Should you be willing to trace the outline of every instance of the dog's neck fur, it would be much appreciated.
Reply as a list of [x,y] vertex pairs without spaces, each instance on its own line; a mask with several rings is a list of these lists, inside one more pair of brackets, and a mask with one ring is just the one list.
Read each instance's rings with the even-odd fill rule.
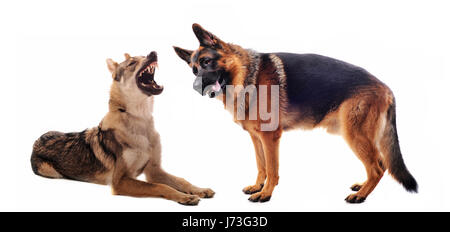
[[256,85],[257,78],[259,70],[260,60],[260,54],[254,50],[248,49],[247,50],[249,62],[249,63],[247,67],[247,73],[246,77],[244,81],[244,87],[250,85]]
[[148,149],[150,144],[159,144],[155,139],[157,138],[152,114],[153,106],[153,96],[147,96],[141,93],[137,90],[129,92],[121,89],[118,83],[115,80],[111,86],[109,104],[109,111],[98,126],[99,130],[104,131],[111,129],[113,131],[116,138],[121,145],[129,148]]
[[[252,85],[257,85],[257,81],[259,73],[261,57],[259,53],[253,50],[249,49],[244,49],[238,45],[228,44],[228,48],[234,55],[233,63],[234,67],[230,69],[234,77],[231,84],[235,87],[233,94],[233,99],[234,103],[236,103],[238,97],[245,93],[244,91],[247,86]],[[234,104],[232,109],[227,108],[226,101],[226,97],[223,92],[216,98],[223,103],[225,108],[233,115],[235,122],[237,122],[236,116],[238,108],[242,108],[247,114],[248,109],[245,101],[240,104]],[[227,94],[231,94],[229,91]]]
[[230,50],[236,57],[233,61],[234,68],[232,68],[233,75],[238,78],[231,84],[236,85],[243,85],[244,87],[248,85],[256,84],[256,81],[259,69],[260,58],[260,54],[253,50],[249,49],[245,49],[237,45],[232,44],[228,44],[228,47]]
[[153,96],[148,97],[144,96],[140,93],[131,94],[122,92],[119,87],[116,83],[113,83],[111,87],[110,94],[109,107],[109,111],[112,112],[127,113],[133,116],[141,118],[147,118],[152,117],[153,107]]
[[252,49],[245,49],[237,45],[231,44],[227,44],[230,51],[234,54],[235,58],[232,62],[234,66],[231,71],[235,77],[232,85],[242,85],[245,87],[249,85],[253,85],[256,84],[259,69],[260,59],[260,54]]

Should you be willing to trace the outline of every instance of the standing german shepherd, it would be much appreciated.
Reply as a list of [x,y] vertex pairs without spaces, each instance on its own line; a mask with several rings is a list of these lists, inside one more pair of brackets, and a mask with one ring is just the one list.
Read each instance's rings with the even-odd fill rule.
[[[142,56],[131,57],[125,53],[126,60],[119,64],[110,59],[106,61],[113,78],[110,94],[109,111],[98,126],[78,133],[64,133],[52,131],[44,134],[34,143],[31,159],[32,168],[35,174],[50,178],[62,178],[90,182],[112,186],[113,194],[141,197],[162,197],[182,204],[191,205],[197,205],[201,197],[213,197],[214,193],[211,189],[203,189],[192,185],[184,179],[170,175],[161,168],[161,147],[159,134],[155,129],[152,115],[154,95],[158,95],[163,91],[163,87],[157,84],[154,79],[154,72],[157,65],[157,54],[153,52],[146,57]],[[140,181],[135,178],[143,172],[146,176],[147,182]]]
[[[328,132],[341,135],[365,166],[368,180],[363,183],[351,186],[352,190],[357,192],[348,196],[345,200],[350,203],[362,203],[376,186],[386,170],[409,191],[417,192],[417,183],[404,164],[398,141],[396,126],[395,101],[391,90],[382,82],[362,68],[328,57],[312,54],[270,53],[259,53],[252,50],[244,49],[237,45],[226,43],[197,24],[193,24],[193,30],[200,43],[200,47],[195,51],[174,47],[178,56],[188,63],[196,77],[193,88],[202,94],[221,99],[234,116],[234,121],[242,125],[243,129],[249,132],[255,148],[258,172],[256,183],[243,189],[246,194],[252,194],[249,200],[255,202],[264,202],[269,200],[275,187],[278,183],[279,151],[280,139],[283,131],[296,128],[310,129],[318,127],[326,128]],[[275,117],[267,118],[261,109],[271,109]],[[276,126],[269,130],[262,127],[269,122],[275,122]],[[252,95],[259,104],[252,104]],[[253,86],[254,93],[248,90],[248,86]],[[229,101],[233,101],[232,107],[228,107]],[[266,94],[259,94],[263,89]],[[238,100],[243,98],[243,103]]]

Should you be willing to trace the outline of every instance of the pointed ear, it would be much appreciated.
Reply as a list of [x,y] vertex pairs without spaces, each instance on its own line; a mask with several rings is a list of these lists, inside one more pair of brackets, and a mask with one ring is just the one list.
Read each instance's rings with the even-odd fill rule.
[[216,36],[202,28],[199,24],[194,23],[192,26],[194,33],[198,39],[200,43],[201,46],[214,48],[218,48],[220,49],[224,43],[223,41],[222,41]]
[[116,70],[117,66],[118,68],[118,63],[109,58],[106,61],[108,68],[109,71],[113,74]]
[[189,64],[190,64],[191,60],[191,56],[193,52],[192,50],[188,50],[184,49],[174,46],[173,47],[175,51],[178,56]]
[[131,57],[128,53],[124,53],[125,59],[127,60],[131,58]]

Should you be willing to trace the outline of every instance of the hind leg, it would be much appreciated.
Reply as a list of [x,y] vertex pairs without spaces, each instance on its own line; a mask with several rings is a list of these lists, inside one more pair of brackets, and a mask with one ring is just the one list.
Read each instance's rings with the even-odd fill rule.
[[[353,184],[350,188],[351,190],[356,192],[358,191],[364,186],[366,182],[362,183],[357,183]],[[380,166],[384,174],[385,169],[386,170],[384,166],[382,161],[380,159],[379,163],[379,167]]]
[[41,176],[49,178],[63,178],[63,176],[55,170],[55,168],[49,163],[40,158],[33,154],[31,160],[32,169],[35,174]]
[[378,131],[383,126],[380,122],[380,116],[381,108],[379,99],[375,96],[371,95],[365,95],[365,96],[352,99],[346,102],[341,109],[340,120],[342,127],[342,135],[353,151],[362,162],[366,170],[367,176],[367,180],[361,184],[356,184],[351,187],[352,190],[357,192],[348,196],[345,200],[350,203],[362,203],[374,189],[384,174],[383,159],[377,147]]
[[365,167],[367,174],[367,180],[362,184],[356,184],[352,186],[352,190],[357,191],[357,192],[348,196],[345,200],[350,203],[362,203],[373,190],[376,186],[382,177],[384,173],[384,169],[380,164],[380,156],[378,150],[371,140],[364,136],[358,135],[353,135],[349,144],[352,149],[358,157],[363,163]]

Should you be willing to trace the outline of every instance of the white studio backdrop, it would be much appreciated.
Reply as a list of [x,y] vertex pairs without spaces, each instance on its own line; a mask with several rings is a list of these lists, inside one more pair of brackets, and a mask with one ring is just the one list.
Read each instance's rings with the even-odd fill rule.
[[[11,37],[6,47],[13,53],[8,59],[12,64],[7,71],[12,75],[1,77],[15,80],[1,95],[9,102],[14,98],[13,114],[4,136],[9,141],[2,157],[2,181],[10,187],[2,199],[1,210],[54,211],[309,211],[450,211],[449,158],[448,140],[450,52],[448,23],[450,18],[446,1],[306,1],[71,1],[20,1],[8,6],[7,22]],[[394,92],[397,102],[397,120],[400,143],[406,165],[419,183],[419,194],[409,194],[387,173],[365,203],[358,205],[346,204],[344,199],[352,191],[348,188],[356,182],[362,182],[366,179],[364,167],[341,137],[330,135],[320,129],[312,131],[292,131],[283,134],[280,151],[280,180],[269,203],[250,203],[241,191],[244,186],[253,184],[257,174],[253,146],[247,133],[234,123],[219,101],[202,97],[192,89],[193,75],[190,69],[173,51],[172,45],[195,50],[199,44],[191,29],[192,23],[198,23],[225,41],[263,52],[315,53],[333,57],[363,67],[387,84]],[[163,167],[169,172],[182,177],[201,187],[209,187],[216,191],[214,199],[203,199],[197,207],[186,207],[164,199],[112,196],[109,187],[66,180],[52,180],[39,177],[32,173],[29,161],[33,142],[42,134],[50,130],[66,132],[80,131],[97,125],[106,113],[111,79],[105,60],[109,57],[121,63],[125,52],[135,55],[145,55],[154,50],[158,52],[159,66],[154,79],[165,86],[164,92],[155,98],[154,115],[157,129],[161,135],[163,151]]]

